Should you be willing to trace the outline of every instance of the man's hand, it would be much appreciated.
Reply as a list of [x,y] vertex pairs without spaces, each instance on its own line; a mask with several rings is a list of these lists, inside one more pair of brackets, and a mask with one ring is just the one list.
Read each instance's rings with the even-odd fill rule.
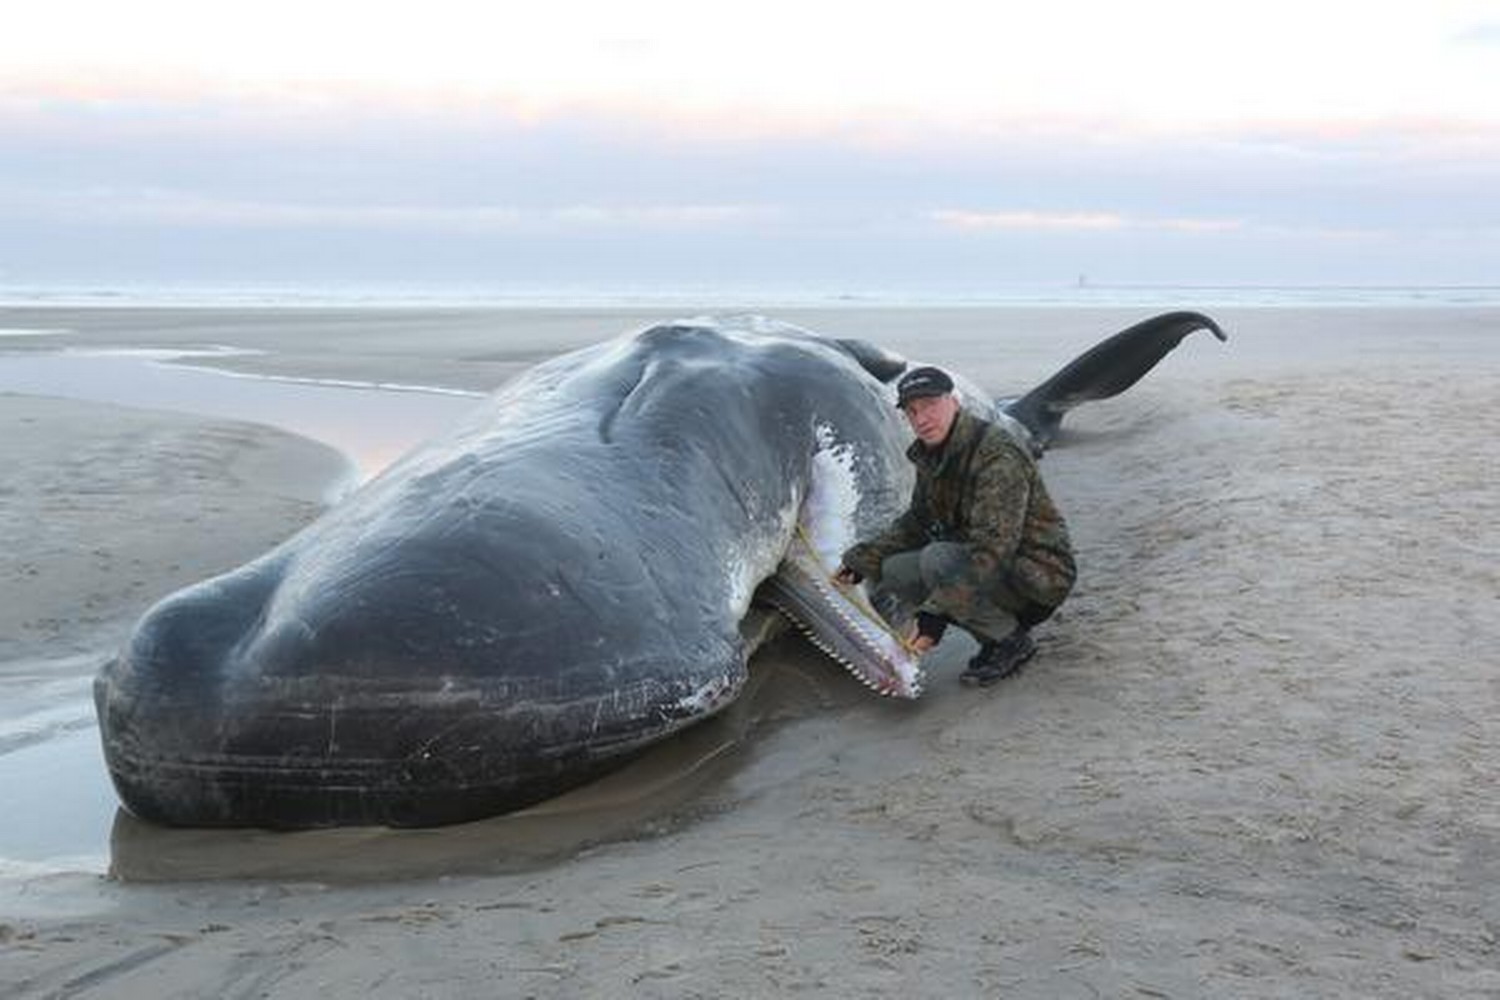
[[920,632],[914,624],[909,630],[906,639],[906,643],[909,648],[919,654],[927,652],[937,645],[937,640],[931,636]]
[[950,621],[941,615],[925,611],[918,611],[914,621],[908,630],[905,640],[908,647],[918,654],[924,653],[937,645],[941,640]]
[[937,639],[930,635],[920,631],[917,624],[913,623],[908,629],[905,639],[906,645],[913,651],[920,654],[928,651],[937,645]]
[[858,584],[864,579],[862,574],[846,566],[841,565],[831,578],[834,583],[841,586],[853,586]]

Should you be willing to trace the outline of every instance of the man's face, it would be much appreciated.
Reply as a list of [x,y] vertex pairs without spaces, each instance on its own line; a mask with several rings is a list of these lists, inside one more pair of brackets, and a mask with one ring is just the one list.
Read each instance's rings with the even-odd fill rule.
[[959,402],[952,393],[939,396],[915,398],[909,401],[903,409],[907,419],[917,437],[928,447],[936,447],[946,440],[959,409]]

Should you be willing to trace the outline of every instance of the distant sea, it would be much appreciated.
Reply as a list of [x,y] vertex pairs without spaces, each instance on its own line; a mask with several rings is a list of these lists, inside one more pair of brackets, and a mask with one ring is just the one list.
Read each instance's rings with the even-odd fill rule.
[[1500,307],[1500,286],[1339,286],[1114,285],[1083,283],[1051,286],[999,286],[982,290],[886,290],[871,292],[776,288],[604,288],[600,287],[476,288],[405,288],[397,286],[327,287],[224,287],[159,285],[113,288],[78,286],[25,287],[0,285],[0,307],[93,307],[354,308],[607,308],[692,306],[706,308],[797,308],[1130,307]]

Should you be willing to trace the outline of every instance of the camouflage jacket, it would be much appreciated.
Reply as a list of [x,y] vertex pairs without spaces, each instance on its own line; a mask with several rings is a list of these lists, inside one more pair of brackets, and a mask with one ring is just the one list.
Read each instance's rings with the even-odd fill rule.
[[916,467],[916,482],[910,507],[882,532],[845,552],[844,565],[878,582],[882,560],[895,553],[921,548],[933,541],[961,542],[969,547],[970,563],[965,572],[969,588],[997,596],[1006,592],[1053,608],[1062,602],[1074,582],[1076,571],[1066,524],[1047,492],[1031,454],[1002,429],[961,410],[944,444],[935,450],[916,440],[906,454]]

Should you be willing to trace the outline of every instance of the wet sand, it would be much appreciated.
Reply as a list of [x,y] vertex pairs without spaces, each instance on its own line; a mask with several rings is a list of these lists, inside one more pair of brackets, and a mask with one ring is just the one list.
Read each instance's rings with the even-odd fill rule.
[[[1456,997],[1500,994],[1500,911],[1490,889],[1500,869],[1493,772],[1500,757],[1493,656],[1500,634],[1500,497],[1491,483],[1500,448],[1488,424],[1500,386],[1500,310],[1455,309],[1215,310],[1232,341],[1191,340],[1127,396],[1077,412],[1043,467],[1079,546],[1083,578],[1024,674],[983,693],[957,686],[966,640],[945,642],[921,702],[877,702],[799,643],[783,639],[756,662],[759,699],[641,769],[536,819],[398,836],[377,833],[168,835],[122,819],[114,825],[118,879],[60,864],[0,877],[0,996],[594,996],[862,995]],[[78,402],[3,395],[3,704],[60,713],[145,601],[269,545],[311,517],[338,464],[327,451],[271,429]],[[69,330],[0,349],[224,344],[268,352],[213,361],[260,373],[484,388],[538,357],[663,316],[606,311],[5,310],[0,328]],[[775,311],[834,336],[860,336],[967,373],[998,393],[1024,389],[1142,310],[1020,309]],[[40,739],[76,738],[84,724],[65,718]]]

